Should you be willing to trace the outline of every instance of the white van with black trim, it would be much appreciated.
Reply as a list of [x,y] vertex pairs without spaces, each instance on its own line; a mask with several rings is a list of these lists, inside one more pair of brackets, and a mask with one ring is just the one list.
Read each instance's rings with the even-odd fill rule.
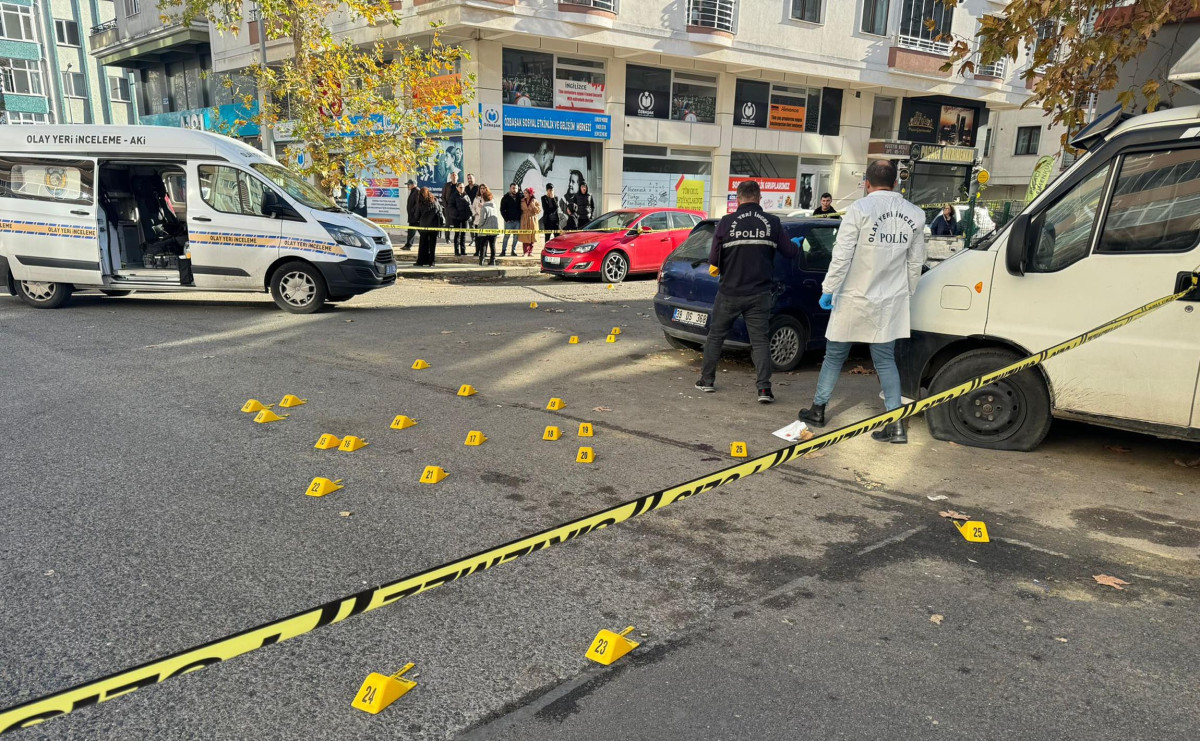
[[[905,395],[914,398],[946,389],[1089,330],[1153,300],[1186,290],[1200,263],[1200,105],[1126,118],[1115,108],[1076,135],[1072,144],[1088,151],[995,236],[945,260],[923,276],[912,301],[912,337],[898,348]],[[1195,292],[1094,341],[1050,359],[1045,364],[971,392],[925,413],[930,431],[938,439],[994,449],[1032,450],[1044,439],[1054,416],[1169,437],[1200,440],[1200,292]]]
[[206,132],[155,126],[0,126],[0,286],[36,308],[60,307],[74,290],[95,289],[115,297],[135,291],[269,291],[280,308],[293,313],[311,313],[321,306],[395,283],[396,267],[390,240],[380,227],[337,206],[327,195],[259,151],[233,139]]

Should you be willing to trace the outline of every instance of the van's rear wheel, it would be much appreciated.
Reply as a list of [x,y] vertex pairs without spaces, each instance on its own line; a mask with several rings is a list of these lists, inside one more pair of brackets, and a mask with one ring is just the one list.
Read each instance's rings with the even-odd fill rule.
[[51,309],[61,307],[69,298],[73,287],[69,284],[52,282],[30,281],[16,281],[17,295],[27,304],[36,308]]
[[[971,391],[928,411],[926,416],[930,431],[935,438],[977,447],[1005,450],[1029,451],[1035,449],[1048,433],[1051,422],[1051,408],[1048,390],[1043,379],[1035,369],[1028,370]],[[935,394],[1007,365],[1019,359],[1016,354],[1001,349],[977,349],[962,354],[952,359],[937,372],[930,386],[930,394]]]
[[270,288],[272,296],[276,304],[285,311],[296,314],[310,314],[320,309],[327,300],[327,288],[323,277],[316,268],[304,262],[291,262],[280,266],[271,277]]

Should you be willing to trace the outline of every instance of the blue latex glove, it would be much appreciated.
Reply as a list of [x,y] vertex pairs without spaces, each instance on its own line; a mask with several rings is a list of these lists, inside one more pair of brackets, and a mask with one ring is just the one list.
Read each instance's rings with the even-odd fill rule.
[[834,295],[826,293],[821,295],[819,301],[819,305],[822,309],[831,311],[834,306]]

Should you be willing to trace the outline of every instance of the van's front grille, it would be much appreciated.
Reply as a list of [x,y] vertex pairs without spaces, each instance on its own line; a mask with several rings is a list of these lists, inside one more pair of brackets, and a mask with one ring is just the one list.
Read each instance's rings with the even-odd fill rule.
[[393,261],[394,257],[393,249],[380,250],[376,258],[376,263],[385,264]]

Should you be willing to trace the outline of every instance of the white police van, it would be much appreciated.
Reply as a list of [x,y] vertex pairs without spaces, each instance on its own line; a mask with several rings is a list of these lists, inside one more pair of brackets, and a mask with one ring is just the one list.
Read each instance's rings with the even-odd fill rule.
[[60,307],[74,290],[96,289],[115,297],[138,291],[269,291],[280,308],[293,313],[311,313],[328,301],[339,301],[396,282],[396,266],[389,238],[380,227],[337,206],[329,197],[258,150],[227,137],[176,127],[67,126],[0,126],[0,285],[34,308]]
[[[1125,118],[1114,108],[1073,138],[1087,152],[1009,224],[984,241],[945,260],[922,277],[912,303],[912,338],[899,348],[905,395],[913,398],[946,389],[1089,330],[1157,298],[1185,290],[1200,263],[1200,105]],[[939,439],[995,449],[1031,450],[1041,442],[1055,416],[1170,437],[1200,440],[1200,295],[1195,292],[1101,338],[1053,358],[1043,365],[975,391],[925,413],[932,434]]]

